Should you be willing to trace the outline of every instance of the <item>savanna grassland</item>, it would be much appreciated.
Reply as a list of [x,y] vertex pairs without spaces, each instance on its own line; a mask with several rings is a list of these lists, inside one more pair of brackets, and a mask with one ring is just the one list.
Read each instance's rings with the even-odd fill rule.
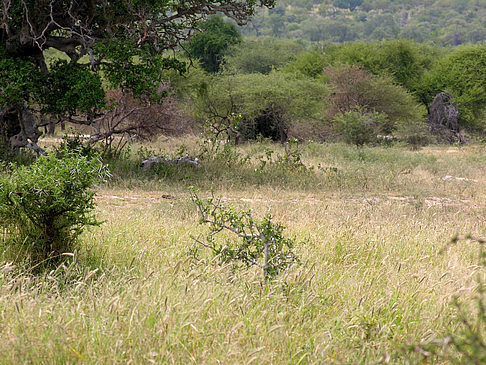
[[[201,167],[171,166],[147,172],[138,167],[145,149],[111,164],[112,178],[98,189],[97,215],[105,224],[82,235],[77,253],[64,264],[42,274],[30,274],[7,262],[0,269],[0,364],[37,363],[41,364],[176,363],[238,363],[245,364],[284,363],[299,364],[322,363],[416,363],[425,360],[417,351],[407,351],[407,346],[442,338],[459,327],[451,301],[454,295],[466,304],[474,294],[477,274],[485,275],[478,263],[476,244],[465,239],[441,252],[456,234],[486,237],[486,146],[444,147],[432,146],[413,151],[406,147],[357,147],[341,144],[305,144],[296,153],[306,167],[296,167],[277,157],[285,153],[282,146],[265,142],[229,149],[214,160],[201,160]],[[261,271],[254,269],[233,271],[230,265],[222,266],[203,249],[198,260],[189,254],[193,238],[205,232],[187,187],[197,186],[199,196],[220,195],[225,203],[240,208],[251,208],[257,218],[271,212],[275,220],[288,226],[285,233],[300,242],[294,250],[302,261],[266,284],[262,280]],[[183,142],[190,154],[195,147],[194,139],[167,139],[149,147],[154,150],[176,151]],[[261,157],[271,150],[275,163]],[[427,363],[446,363],[444,359],[428,358]],[[238,163],[243,154],[250,159]]]

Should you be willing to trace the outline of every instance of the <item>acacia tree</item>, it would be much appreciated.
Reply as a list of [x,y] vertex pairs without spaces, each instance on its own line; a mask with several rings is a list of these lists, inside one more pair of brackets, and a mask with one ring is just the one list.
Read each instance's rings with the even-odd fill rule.
[[[273,0],[205,0],[0,0],[0,134],[4,143],[8,142],[15,147],[29,147],[39,150],[36,144],[41,126],[69,119],[89,125],[98,116],[105,103],[104,85],[109,85],[150,101],[156,94],[161,81],[161,69],[185,70],[185,65],[163,51],[174,49],[188,39],[208,15],[220,13],[232,18],[239,24],[244,24],[254,12],[256,6],[273,6]],[[47,65],[44,50],[54,48],[68,56]]]

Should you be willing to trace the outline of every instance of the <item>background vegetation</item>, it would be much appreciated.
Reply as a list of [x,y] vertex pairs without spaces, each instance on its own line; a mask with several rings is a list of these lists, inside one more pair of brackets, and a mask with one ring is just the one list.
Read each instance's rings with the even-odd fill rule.
[[383,0],[285,0],[279,2],[275,8],[261,11],[244,31],[245,35],[260,36],[271,36],[281,38],[299,38],[313,42],[327,43],[357,41],[357,40],[376,41],[389,40],[397,38],[411,39],[417,42],[428,42],[443,46],[456,46],[467,43],[476,43],[486,40],[486,31],[483,26],[486,13],[484,0],[463,0],[459,1],[437,0],[422,1],[408,0],[401,1]]

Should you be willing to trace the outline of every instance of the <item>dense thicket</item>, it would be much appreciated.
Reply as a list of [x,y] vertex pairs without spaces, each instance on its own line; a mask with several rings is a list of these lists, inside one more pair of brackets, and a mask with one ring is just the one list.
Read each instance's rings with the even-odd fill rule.
[[225,51],[231,46],[241,42],[241,35],[234,24],[228,22],[224,22],[223,19],[217,16],[214,16],[200,24],[200,32],[196,33],[187,44],[188,55],[199,59],[203,68],[209,72],[217,72],[220,68]]

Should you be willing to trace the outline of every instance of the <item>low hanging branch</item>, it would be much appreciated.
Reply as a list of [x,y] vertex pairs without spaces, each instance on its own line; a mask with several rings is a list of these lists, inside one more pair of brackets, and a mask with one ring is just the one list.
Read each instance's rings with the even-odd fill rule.
[[[103,142],[106,149],[110,149],[113,152],[118,152],[130,141],[134,139],[143,140],[148,140],[163,133],[176,134],[180,132],[185,128],[186,121],[181,112],[176,106],[173,98],[170,94],[159,103],[153,104],[147,103],[143,103],[132,95],[116,91],[118,92],[111,92],[110,97],[109,105],[112,106],[109,111],[95,119],[90,125],[93,130],[90,137],[90,143]],[[160,92],[169,91],[169,85],[166,85]]]
[[[262,269],[264,280],[269,280],[298,261],[293,249],[296,243],[294,239],[287,238],[283,236],[284,225],[272,222],[272,215],[266,215],[260,222],[253,218],[250,210],[237,211],[232,207],[225,207],[218,198],[212,196],[205,200],[201,200],[193,189],[191,196],[192,200],[196,205],[201,216],[200,223],[209,225],[210,230],[204,239],[193,238],[195,243],[210,249],[215,256],[219,257],[221,263],[232,263],[237,267],[241,264],[247,267],[256,266]],[[229,231],[235,235],[237,239],[225,240],[221,243],[216,240],[216,236],[223,231]]]

